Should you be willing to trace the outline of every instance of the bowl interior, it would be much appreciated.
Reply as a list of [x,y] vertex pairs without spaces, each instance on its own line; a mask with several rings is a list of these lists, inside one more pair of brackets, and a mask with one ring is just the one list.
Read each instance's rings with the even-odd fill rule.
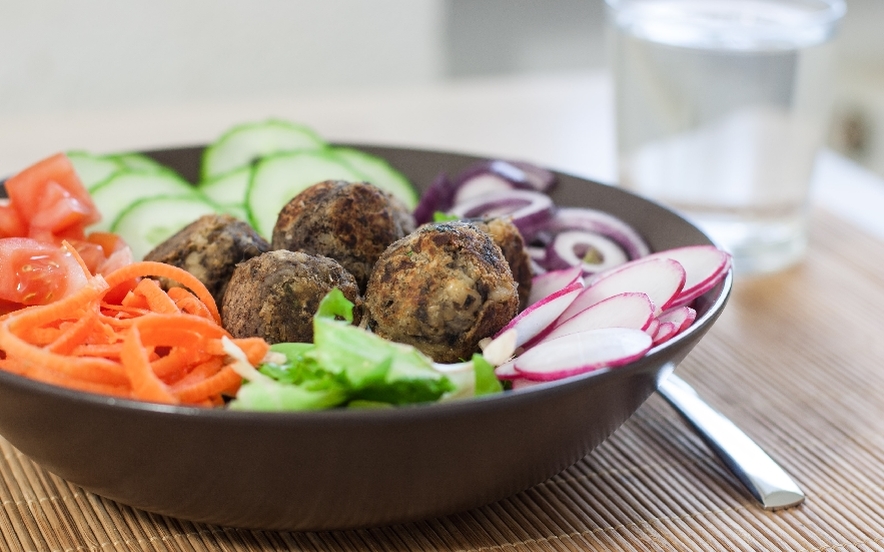
[[[260,529],[321,530],[375,526],[445,515],[493,502],[543,481],[581,459],[620,426],[656,388],[658,380],[675,367],[706,332],[723,309],[732,285],[730,277],[697,301],[698,319],[687,331],[632,364],[604,373],[580,376],[519,391],[457,402],[371,411],[342,410],[301,413],[252,413],[165,406],[110,398],[53,387],[0,371],[0,435],[45,468],[92,492],[141,509],[200,522]],[[645,237],[653,250],[710,242],[703,233],[671,211],[622,190],[563,174],[553,196],[559,205],[586,206],[610,212],[633,225]],[[456,173],[478,158],[452,153],[354,145],[385,158],[423,189],[440,172]],[[197,177],[202,147],[146,152],[194,182]]]

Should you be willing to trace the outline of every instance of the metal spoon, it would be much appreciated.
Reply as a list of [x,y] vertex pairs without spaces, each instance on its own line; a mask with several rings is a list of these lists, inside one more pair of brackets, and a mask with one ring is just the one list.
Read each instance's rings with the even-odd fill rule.
[[670,374],[659,382],[658,391],[698,433],[710,447],[739,479],[766,510],[773,510],[795,506],[804,501],[805,496],[788,474],[750,438],[729,420],[705,403],[698,395],[695,390],[675,374]]

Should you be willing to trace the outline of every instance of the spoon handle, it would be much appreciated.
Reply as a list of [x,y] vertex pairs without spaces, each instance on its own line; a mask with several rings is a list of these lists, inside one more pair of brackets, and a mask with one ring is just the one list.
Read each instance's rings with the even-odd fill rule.
[[752,440],[734,424],[703,401],[692,387],[673,373],[659,383],[658,391],[698,433],[708,445],[740,480],[765,509],[772,510],[794,506],[803,502],[805,496],[785,471]]

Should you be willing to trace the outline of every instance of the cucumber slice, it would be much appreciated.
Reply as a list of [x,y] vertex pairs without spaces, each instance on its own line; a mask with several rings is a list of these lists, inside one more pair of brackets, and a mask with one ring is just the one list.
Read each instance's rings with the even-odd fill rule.
[[279,154],[262,159],[257,165],[247,192],[246,207],[249,214],[249,221],[259,234],[270,240],[280,210],[296,195],[313,184],[327,180],[362,181],[364,177],[329,151],[322,151],[303,151]]
[[140,199],[165,195],[190,196],[202,197],[200,193],[186,181],[171,170],[163,171],[141,171],[127,170],[118,173],[96,186],[91,192],[92,198],[102,216],[102,220],[89,228],[94,231],[107,231],[111,230],[117,219],[126,208]]
[[419,199],[419,194],[409,180],[400,172],[394,168],[384,159],[356,149],[344,147],[337,147],[333,149],[335,155],[364,176],[364,180],[390,193],[404,202],[411,211],[416,207]]
[[232,128],[206,149],[203,155],[201,171],[202,180],[209,180],[235,169],[252,163],[259,158],[281,152],[322,149],[326,147],[325,141],[317,134],[307,127],[277,120],[270,120],[262,122],[242,124]]
[[249,165],[238,168],[199,184],[199,190],[203,192],[210,200],[222,206],[237,206],[244,208],[247,189],[254,170],[253,166]]
[[172,170],[144,154],[134,152],[118,154],[109,157],[123,165],[127,169],[147,171],[155,170],[160,171],[169,171]]
[[228,206],[220,205],[217,206],[217,211],[225,213],[230,215],[240,220],[245,222],[249,222],[250,220],[247,209],[244,205],[240,204],[241,205],[226,205]]
[[85,188],[90,191],[97,185],[123,169],[124,165],[115,159],[104,156],[92,154],[84,151],[71,151],[66,153]]
[[217,212],[216,207],[210,202],[199,196],[187,195],[183,196],[160,196],[144,198],[136,201],[123,210],[110,230],[121,235],[132,250],[133,258],[140,260],[158,245],[201,216]]

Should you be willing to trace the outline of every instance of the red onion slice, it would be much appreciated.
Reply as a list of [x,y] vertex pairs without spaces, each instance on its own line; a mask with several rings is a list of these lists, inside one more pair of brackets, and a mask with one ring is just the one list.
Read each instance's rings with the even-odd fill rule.
[[[472,164],[459,174],[454,183],[457,193],[458,201],[476,197],[484,185],[492,185],[498,187],[505,186],[509,189],[520,189],[537,191],[546,193],[556,185],[557,178],[553,172],[527,162],[498,160],[487,160]],[[476,187],[476,191],[471,190]]]
[[543,192],[548,192],[552,190],[557,183],[557,178],[553,172],[528,162],[516,161],[508,162],[524,172],[526,182],[532,186],[535,190]]
[[450,209],[449,213],[462,218],[476,218],[502,216],[509,216],[522,235],[527,240],[537,227],[544,225],[554,213],[554,203],[550,197],[542,193],[525,190],[510,190],[508,191],[486,194],[455,205]]
[[501,192],[506,192],[515,189],[512,183],[506,179],[492,173],[484,173],[475,176],[464,182],[458,186],[453,199],[453,204],[456,205],[490,193]]
[[444,212],[448,210],[453,203],[454,186],[448,177],[445,173],[439,173],[421,196],[418,204],[414,209],[413,214],[416,224],[420,225],[432,221],[434,213],[439,211]]
[[554,215],[543,228],[538,229],[538,235],[545,235],[548,243],[560,232],[572,230],[580,230],[605,236],[620,245],[631,260],[648,255],[651,251],[643,238],[629,225],[618,218],[608,213],[594,209],[573,207],[563,207],[558,209]]
[[628,255],[618,242],[604,235],[583,230],[569,230],[558,233],[547,247],[547,254],[544,265],[548,270],[554,270],[578,266],[582,268],[584,275],[591,275],[620,265],[629,261]]

